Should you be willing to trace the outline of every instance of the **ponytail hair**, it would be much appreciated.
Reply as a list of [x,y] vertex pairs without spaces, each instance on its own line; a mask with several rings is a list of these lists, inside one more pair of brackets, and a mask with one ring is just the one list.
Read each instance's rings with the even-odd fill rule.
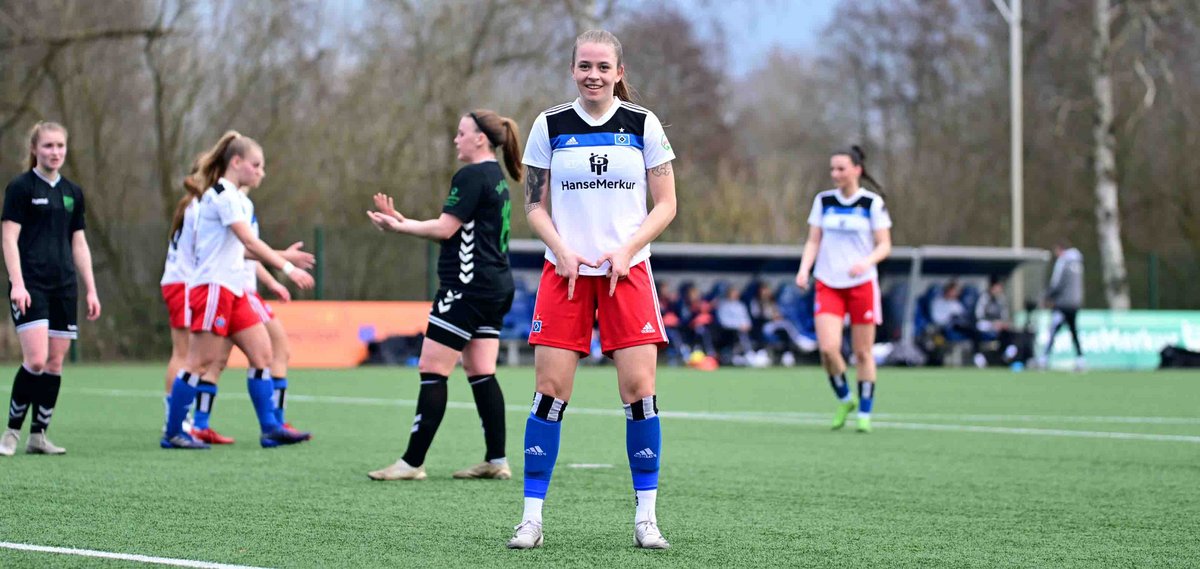
[[[613,47],[617,60],[617,67],[623,66],[623,48],[616,36],[605,30],[589,30],[579,35],[573,46],[571,64],[573,70],[579,46],[588,43],[606,44]],[[636,90],[630,86],[627,75],[614,85],[614,96],[624,101],[636,103],[641,99]]]
[[262,149],[255,140],[231,130],[222,135],[215,145],[196,159],[183,183],[186,194],[178,203],[173,217],[170,235],[173,240],[182,227],[184,212],[192,200],[201,198],[206,190],[216,184],[229,165],[233,157],[244,157],[251,148]]
[[467,114],[473,120],[477,127],[486,137],[493,150],[497,147],[501,148],[505,167],[509,176],[519,183],[523,178],[523,165],[521,161],[521,144],[518,132],[520,128],[514,119],[501,116],[493,111],[485,109],[478,109]]
[[67,129],[59,123],[47,121],[39,121],[33,126],[29,132],[29,147],[27,151],[26,161],[26,169],[31,170],[37,166],[37,159],[35,149],[40,139],[42,132],[52,130],[62,132],[65,139],[68,135]]
[[833,152],[833,156],[842,155],[849,157],[852,163],[861,168],[861,180],[866,183],[872,191],[883,196],[883,188],[881,184],[869,174],[865,165],[866,155],[860,145],[851,145],[848,150],[841,150]]

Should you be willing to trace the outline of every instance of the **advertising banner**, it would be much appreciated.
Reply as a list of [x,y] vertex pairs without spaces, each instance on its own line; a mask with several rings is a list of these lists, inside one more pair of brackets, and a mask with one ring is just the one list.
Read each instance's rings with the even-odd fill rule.
[[[1087,367],[1091,369],[1153,369],[1159,366],[1161,349],[1171,345],[1181,346],[1191,350],[1200,350],[1200,311],[1166,311],[1132,310],[1128,311],[1080,310],[1077,320],[1081,346],[1084,353]],[[1072,369],[1075,359],[1075,352],[1068,329],[1064,324],[1056,337],[1053,350],[1049,359],[1049,366],[1054,369]],[[1033,314],[1037,335],[1037,354],[1042,355],[1050,334],[1051,311],[1037,311]]]

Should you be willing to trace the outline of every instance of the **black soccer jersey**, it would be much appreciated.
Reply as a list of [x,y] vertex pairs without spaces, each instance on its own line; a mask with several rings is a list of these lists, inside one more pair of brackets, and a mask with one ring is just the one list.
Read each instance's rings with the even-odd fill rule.
[[2,219],[19,223],[21,227],[18,243],[22,274],[27,288],[62,294],[75,294],[77,289],[75,268],[72,251],[72,234],[85,228],[85,203],[82,189],[61,175],[53,187],[31,169],[15,178],[6,187]]
[[511,205],[508,184],[497,161],[488,161],[465,166],[453,176],[452,187],[442,210],[462,221],[460,230],[441,243],[438,271],[441,287],[470,295],[491,298],[505,297],[513,291],[513,284],[507,255],[509,238]]

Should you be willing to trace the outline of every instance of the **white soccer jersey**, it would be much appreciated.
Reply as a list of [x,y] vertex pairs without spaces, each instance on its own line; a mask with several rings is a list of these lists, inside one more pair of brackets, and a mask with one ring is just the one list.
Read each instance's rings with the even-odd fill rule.
[[[551,216],[557,230],[569,247],[587,260],[597,260],[606,252],[617,249],[632,237],[648,215],[646,170],[675,159],[674,155],[660,122],[651,111],[630,103],[616,100],[607,113],[598,119],[590,118],[577,99],[574,103],[560,105],[544,111],[537,117],[527,141],[523,163],[529,166],[551,170],[549,183]],[[609,268],[607,263],[598,269],[580,267],[581,275],[605,275]],[[648,245],[631,257],[631,266],[650,257],[650,249]],[[552,263],[558,263],[548,247],[544,256]]]
[[228,180],[221,178],[215,186],[206,190],[200,202],[195,234],[196,263],[188,287],[216,283],[226,288],[236,296],[242,296],[244,289],[245,247],[229,227],[235,222],[251,222],[251,216],[242,193]]
[[834,288],[850,288],[877,279],[877,270],[873,265],[863,274],[856,278],[849,275],[851,267],[869,255],[875,247],[874,230],[891,228],[892,222],[880,195],[861,188],[849,198],[844,198],[838,188],[821,192],[815,197],[808,224],[822,228],[822,236],[813,273],[815,277],[827,286]]
[[[244,290],[251,293],[256,292],[258,284],[257,273],[258,261],[246,259],[243,279]],[[250,224],[253,234],[256,238],[260,236],[259,227],[254,205],[251,199],[247,195],[243,193],[243,198],[248,209],[250,217]]]
[[176,283],[187,283],[192,272],[195,259],[195,225],[198,209],[196,200],[192,200],[185,209],[183,223],[180,230],[168,243],[168,250],[163,275],[160,281],[160,285],[164,285]]

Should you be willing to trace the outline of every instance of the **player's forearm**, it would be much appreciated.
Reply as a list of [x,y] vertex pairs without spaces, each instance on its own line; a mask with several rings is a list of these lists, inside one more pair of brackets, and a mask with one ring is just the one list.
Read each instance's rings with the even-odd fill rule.
[[280,284],[270,271],[266,269],[267,268],[261,263],[256,266],[256,275],[259,281],[264,285],[270,288],[280,285]]
[[77,272],[84,285],[85,290],[85,294],[94,294],[96,291],[90,248],[85,238],[82,231],[77,231],[73,240],[72,253],[73,251],[73,258]]
[[812,269],[819,246],[819,241],[811,238],[806,241],[802,255],[800,267],[798,271],[798,275],[808,275]]
[[626,251],[631,255],[639,251],[658,237],[669,225],[673,220],[677,212],[676,200],[670,199],[656,203],[638,229],[625,244]]
[[872,265],[876,265],[886,259],[891,251],[891,245],[890,241],[883,241],[878,243],[877,243],[871,254],[866,258],[866,262]]
[[400,226],[400,233],[414,236],[434,241],[441,241],[451,237],[446,233],[446,229],[439,219],[435,219],[419,221],[410,219],[406,219]]
[[527,221],[537,237],[558,257],[566,248],[565,244],[561,237],[548,213],[540,207],[527,212]]
[[2,228],[2,242],[3,254],[8,274],[11,282],[14,287],[24,287],[23,273],[21,268],[18,241],[21,226],[14,222],[4,220]]

